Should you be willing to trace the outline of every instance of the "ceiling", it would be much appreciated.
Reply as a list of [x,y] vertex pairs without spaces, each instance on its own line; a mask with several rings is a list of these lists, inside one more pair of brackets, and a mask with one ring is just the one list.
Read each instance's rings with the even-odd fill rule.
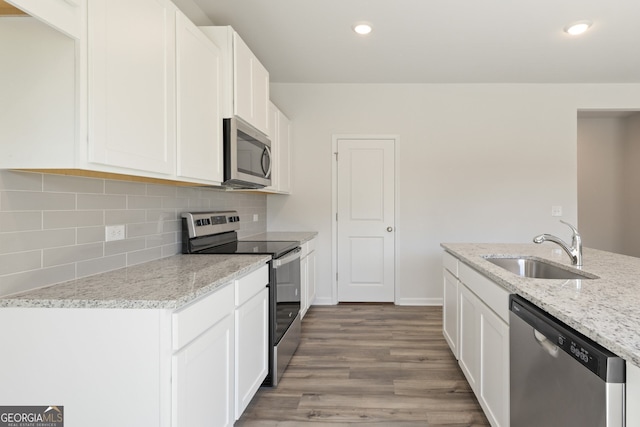
[[[271,82],[304,83],[640,83],[640,1],[636,0],[193,0],[215,24],[233,26],[270,72]],[[570,36],[562,31],[565,26],[577,20],[592,20],[594,25],[583,36]],[[356,35],[351,28],[355,21],[367,21],[373,25],[373,32],[367,37]]]

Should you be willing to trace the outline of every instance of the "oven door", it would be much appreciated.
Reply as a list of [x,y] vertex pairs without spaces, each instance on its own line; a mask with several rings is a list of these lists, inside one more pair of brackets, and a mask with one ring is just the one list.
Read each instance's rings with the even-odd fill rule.
[[272,285],[272,304],[274,324],[272,325],[273,329],[273,346],[277,345],[284,334],[294,320],[300,309],[301,299],[301,292],[300,259],[301,249],[299,247],[279,258],[273,260],[274,281],[275,286]]

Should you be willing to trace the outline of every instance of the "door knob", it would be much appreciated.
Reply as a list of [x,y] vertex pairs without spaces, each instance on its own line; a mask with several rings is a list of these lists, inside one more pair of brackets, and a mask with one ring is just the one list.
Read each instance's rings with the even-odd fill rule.
[[391,227],[387,227],[387,232],[392,232],[393,230],[393,228]]

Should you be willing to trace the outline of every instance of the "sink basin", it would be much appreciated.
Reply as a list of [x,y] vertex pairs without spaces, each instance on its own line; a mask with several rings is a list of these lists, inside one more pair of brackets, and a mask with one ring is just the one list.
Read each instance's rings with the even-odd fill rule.
[[578,279],[593,279],[598,277],[591,275],[567,270],[539,259],[526,257],[507,258],[495,257],[485,257],[486,260],[510,272],[522,277],[544,279],[559,279],[563,280]]

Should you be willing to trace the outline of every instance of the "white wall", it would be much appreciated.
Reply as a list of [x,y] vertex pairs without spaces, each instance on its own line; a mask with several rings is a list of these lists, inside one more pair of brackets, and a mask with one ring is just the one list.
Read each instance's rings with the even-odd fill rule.
[[623,252],[623,172],[625,149],[624,121],[621,117],[583,118],[579,116],[577,128],[578,152],[578,197],[579,211],[578,220],[583,241],[586,246],[608,251]]
[[625,125],[625,157],[623,183],[624,203],[623,214],[624,244],[624,253],[630,255],[640,257],[640,144],[640,112],[624,119]]
[[640,85],[436,85],[272,84],[272,99],[293,122],[293,196],[268,196],[268,230],[318,230],[318,303],[334,303],[331,258],[331,190],[332,134],[399,134],[397,181],[398,189],[396,299],[403,304],[441,303],[441,242],[528,242],[536,233],[549,232],[569,239],[568,229],[550,216],[551,205],[562,205],[565,219],[575,224],[577,217],[576,109],[640,108]]

